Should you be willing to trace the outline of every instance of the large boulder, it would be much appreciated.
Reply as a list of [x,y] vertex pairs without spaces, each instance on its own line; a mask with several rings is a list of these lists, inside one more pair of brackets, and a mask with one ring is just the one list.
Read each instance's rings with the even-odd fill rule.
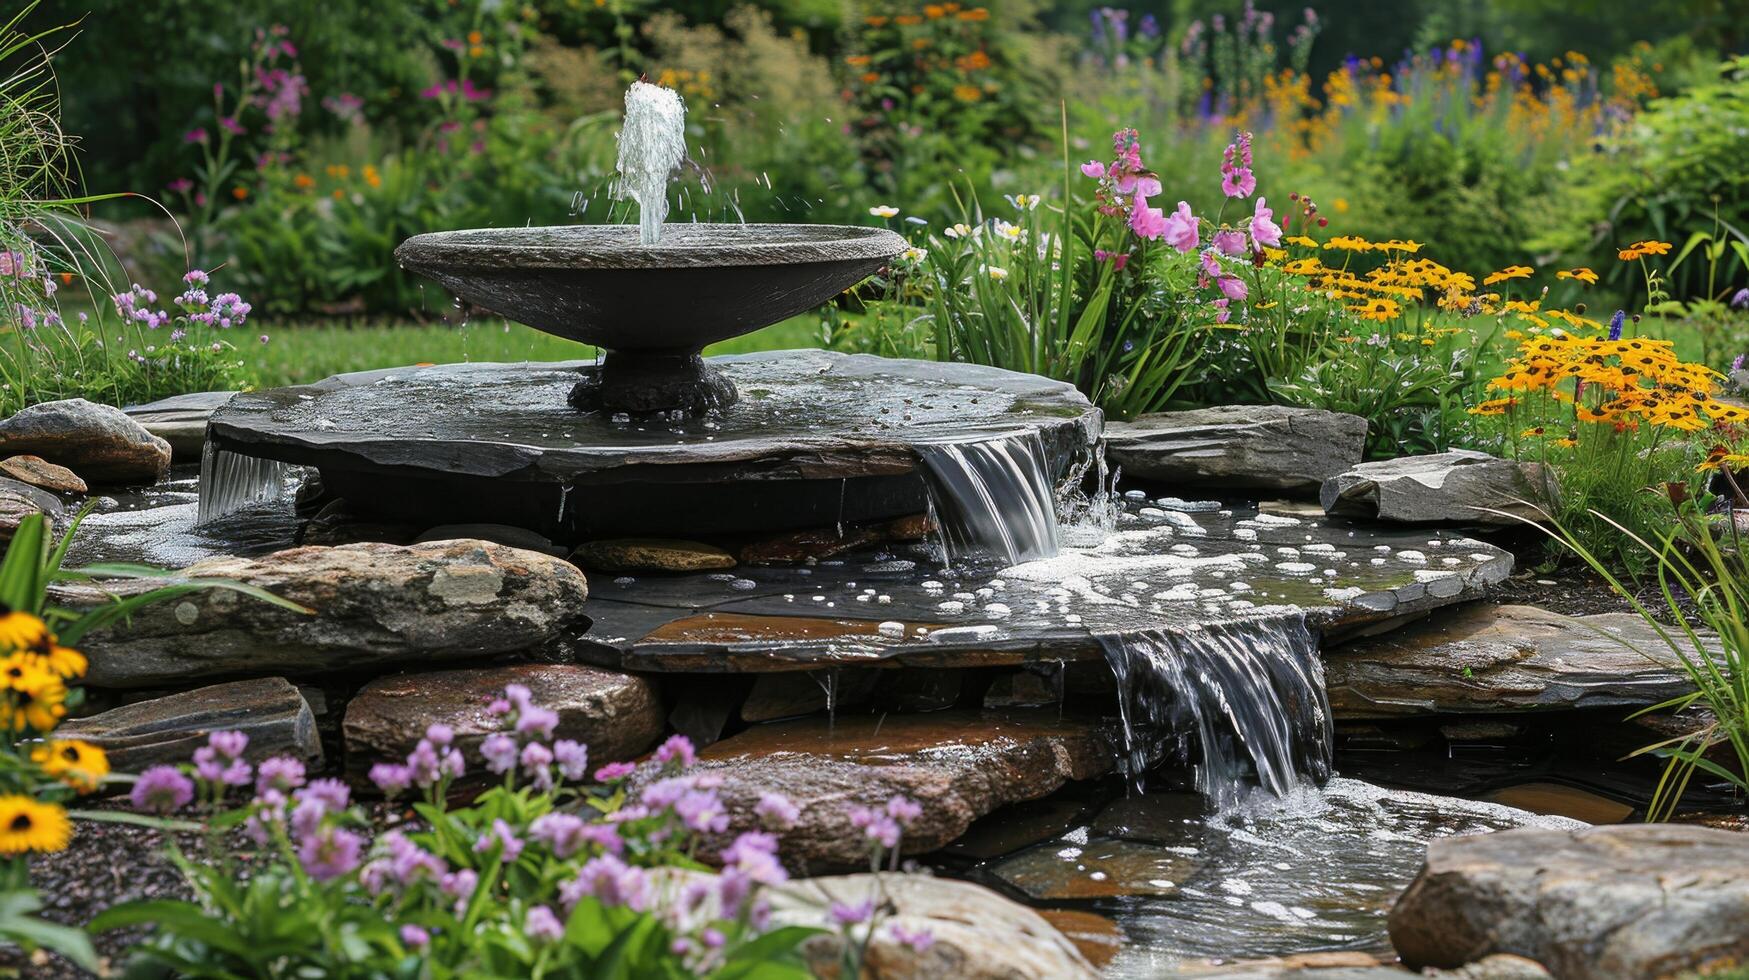
[[138,772],[154,764],[186,762],[212,731],[240,730],[249,736],[249,758],[257,760],[274,755],[287,755],[320,762],[322,750],[312,709],[298,689],[283,678],[272,677],[219,684],[116,707],[96,715],[67,721],[57,731],[57,736],[87,740],[104,748],[115,771]]
[[1527,829],[1430,841],[1425,867],[1392,909],[1388,924],[1393,945],[1409,966],[1457,967],[1495,953],[1511,953],[1537,960],[1558,977],[1582,980],[1669,976],[1749,957],[1749,838],[1734,832],[1682,825],[1619,825],[1571,831]]
[[119,409],[79,398],[31,405],[0,422],[0,456],[33,455],[70,469],[90,484],[153,482],[163,477],[171,464],[171,445],[151,433]]
[[898,793],[920,802],[924,812],[906,833],[901,847],[906,854],[932,851],[961,836],[975,819],[1002,806],[1047,795],[1068,781],[1098,777],[1111,769],[1114,753],[1094,722],[1061,717],[1053,710],[998,713],[948,711],[917,715],[865,715],[832,719],[817,717],[757,726],[703,749],[694,773],[718,777],[734,832],[756,828],[754,808],[763,792],[782,792],[799,806],[801,822],[782,837],[785,862],[804,867],[849,867],[867,863],[867,842],[849,821],[850,806],[879,806]]
[[[960,980],[1070,980],[1095,977],[1094,969],[1073,944],[1037,912],[980,885],[916,874],[863,874],[796,880],[769,892],[775,923],[833,929],[825,911],[836,902],[851,906],[872,899],[878,907],[890,903],[891,911],[871,938],[864,953],[862,977],[868,980],[934,980],[951,976]],[[825,980],[842,980],[843,938],[835,929],[806,941],[801,949],[811,971]],[[892,933],[896,929],[911,935],[927,933],[932,940],[921,952],[897,940]]]
[[1269,405],[1243,405],[1141,415],[1131,422],[1109,422],[1105,429],[1108,458],[1130,477],[1166,483],[1284,491],[1315,492],[1328,479],[1362,461],[1368,423],[1358,416],[1318,409]]
[[213,413],[232,399],[237,393],[232,390],[187,393],[128,407],[123,410],[149,432],[163,439],[171,446],[174,459],[180,463],[200,461],[204,446],[207,424]]
[[[470,658],[523,650],[546,642],[580,619],[587,590],[583,574],[568,562],[545,555],[474,540],[453,540],[406,546],[371,543],[290,549],[255,558],[223,557],[201,561],[183,571],[186,576],[231,579],[257,586],[314,611],[305,615],[228,590],[208,589],[137,611],[127,622],[88,634],[83,647],[91,660],[88,682],[99,687],[141,687],[210,676],[275,674],[305,676]],[[91,585],[57,590],[60,604],[95,604],[108,598]],[[151,588],[151,582],[105,586],[112,593],[129,594]]]
[[1537,463],[1506,460],[1476,451],[1454,450],[1445,453],[1407,457],[1359,464],[1324,481],[1319,499],[1328,514],[1415,524],[1455,524],[1517,527],[1523,520],[1540,521],[1547,519],[1538,507],[1549,509],[1559,498],[1553,472]]
[[627,761],[647,751],[664,731],[664,712],[653,683],[642,677],[593,667],[568,664],[521,664],[490,668],[411,673],[379,678],[368,683],[348,702],[343,727],[348,766],[360,773],[372,763],[406,756],[432,722],[450,725],[466,755],[472,756],[483,737],[501,728],[501,720],[488,715],[486,708],[511,683],[527,686],[536,702],[559,713],[557,736],[587,744],[592,762]]
[[1613,613],[1570,618],[1530,606],[1474,604],[1437,611],[1422,622],[1379,636],[1344,644],[1324,654],[1325,678],[1333,715],[1340,719],[1365,719],[1432,714],[1474,714],[1572,708],[1651,706],[1693,690],[1675,654],[1638,615]]

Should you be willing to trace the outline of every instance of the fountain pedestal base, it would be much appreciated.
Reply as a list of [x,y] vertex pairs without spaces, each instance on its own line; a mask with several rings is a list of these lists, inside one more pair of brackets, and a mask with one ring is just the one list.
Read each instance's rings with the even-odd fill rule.
[[570,392],[568,402],[581,411],[598,411],[611,415],[621,413],[640,415],[677,410],[694,415],[730,407],[740,398],[732,381],[720,370],[706,363],[700,353],[660,354],[607,351],[602,364],[579,369],[582,378]]

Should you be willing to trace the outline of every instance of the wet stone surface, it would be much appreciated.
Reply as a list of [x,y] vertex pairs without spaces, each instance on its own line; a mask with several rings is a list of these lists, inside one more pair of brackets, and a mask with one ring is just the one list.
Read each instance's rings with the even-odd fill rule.
[[1318,951],[1383,949],[1386,945],[1386,915],[1395,899],[1421,866],[1429,839],[1527,826],[1567,829],[1579,824],[1491,804],[1392,790],[1338,777],[1320,792],[1303,787],[1281,800],[1260,791],[1230,810],[1208,814],[1200,797],[1183,793],[1158,793],[1116,800],[1095,818],[1047,842],[980,866],[970,876],[1029,898],[1042,907],[1098,913],[1116,921],[1128,941],[1106,969],[1107,977],[1154,977],[1199,961],[1281,956]]

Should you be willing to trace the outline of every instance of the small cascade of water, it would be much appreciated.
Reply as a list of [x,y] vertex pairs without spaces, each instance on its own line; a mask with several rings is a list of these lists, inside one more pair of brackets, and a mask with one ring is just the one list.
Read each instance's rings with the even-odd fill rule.
[[667,189],[670,177],[685,157],[684,106],[678,93],[671,89],[639,81],[632,84],[625,97],[626,114],[618,140],[617,178],[611,188],[614,200],[634,200],[639,207],[640,241],[643,245],[656,245],[669,212]]
[[291,467],[285,463],[217,449],[209,440],[203,449],[198,490],[197,523],[202,524],[231,514],[252,504],[280,499],[285,495],[287,478]]
[[1137,782],[1154,753],[1140,741],[1142,727],[1177,734],[1182,752],[1193,734],[1202,749],[1196,772],[1196,788],[1223,810],[1244,796],[1246,769],[1252,770],[1263,787],[1280,797],[1307,778],[1321,783],[1332,770],[1332,731],[1321,662],[1312,636],[1302,619],[1211,625],[1179,633],[1154,629],[1097,636],[1117,680],[1126,775]]
[[1035,431],[974,441],[930,444],[919,447],[933,512],[939,524],[948,560],[993,556],[1011,565],[1054,557],[1060,548],[1057,507],[1042,438]]

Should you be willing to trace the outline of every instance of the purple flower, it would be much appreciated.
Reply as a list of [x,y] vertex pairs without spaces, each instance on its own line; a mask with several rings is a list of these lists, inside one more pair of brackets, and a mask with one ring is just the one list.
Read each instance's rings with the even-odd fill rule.
[[1618,341],[1621,337],[1626,314],[1624,310],[1617,310],[1610,320],[1608,339],[1611,341]]
[[892,940],[918,953],[926,951],[935,941],[932,932],[926,928],[908,929],[899,922],[895,921],[889,924],[888,930]]
[[874,913],[874,903],[871,899],[853,904],[838,902],[831,903],[829,913],[832,919],[843,928],[868,921]]
[[238,759],[224,757],[218,749],[209,744],[196,749],[192,757],[197,776],[203,781],[222,786],[247,786],[251,779],[252,769],[248,764]]
[[922,806],[915,801],[902,795],[893,795],[886,805],[886,813],[902,826],[908,828],[923,812]]
[[678,762],[681,768],[691,767],[696,761],[696,753],[692,742],[682,734],[675,734],[665,741],[654,754],[655,759],[660,763]]
[[520,755],[520,761],[523,772],[528,775],[536,788],[542,791],[552,788],[553,783],[552,773],[550,768],[553,758],[553,753],[547,746],[539,742],[529,742],[523,749]]
[[732,844],[721,853],[720,858],[725,868],[732,868],[753,881],[769,885],[781,884],[789,877],[777,858],[777,840],[771,834],[749,830],[739,835]]
[[792,828],[799,817],[799,810],[789,798],[779,793],[763,793],[753,811],[765,827],[772,830],[787,830]]
[[1739,309],[1749,309],[1749,287],[1745,287],[1737,291],[1732,297],[1729,304],[1734,308]]
[[565,859],[578,851],[586,841],[584,833],[585,823],[581,818],[571,814],[551,812],[536,818],[530,825],[529,837],[547,845],[558,858]]
[[217,731],[209,734],[208,743],[219,755],[228,760],[233,760],[241,757],[246,750],[249,740],[247,735],[240,731]]
[[193,183],[191,179],[185,177],[174,179],[166,185],[166,189],[173,193],[181,194],[187,192],[193,188]]
[[515,739],[505,733],[495,733],[486,737],[481,744],[480,753],[487,763],[487,767],[493,774],[502,774],[508,772],[516,764],[518,752]]
[[494,819],[491,829],[477,840],[473,849],[476,853],[487,854],[497,847],[500,860],[506,864],[515,862],[524,848],[524,842],[515,836],[511,826],[502,819]]
[[194,785],[177,767],[170,765],[155,765],[140,774],[131,791],[130,800],[136,810],[166,814],[180,809],[192,801],[194,794]]
[[184,138],[186,143],[196,143],[203,144],[207,142],[208,138],[207,130],[198,127],[185,133]]
[[715,792],[703,790],[691,790],[682,795],[674,804],[673,810],[687,828],[700,833],[722,833],[728,828],[728,818],[724,805]]
[[1239,256],[1245,254],[1247,250],[1245,235],[1237,230],[1224,229],[1215,233],[1212,238],[1213,247],[1222,253],[1231,256]]
[[313,780],[296,794],[300,800],[317,800],[331,810],[344,810],[350,803],[350,789],[342,780],[331,778]]
[[647,875],[641,869],[629,866],[612,854],[602,854],[585,863],[574,879],[561,885],[560,890],[561,900],[567,908],[573,907],[585,897],[591,897],[608,907],[626,906],[636,911],[643,911],[647,899],[648,885]]
[[521,708],[518,714],[515,730],[519,736],[528,737],[551,738],[560,718],[555,711],[536,705],[530,704]]
[[424,929],[416,925],[408,924],[401,927],[399,933],[401,941],[410,951],[421,951],[429,945],[431,935]]
[[888,849],[896,847],[901,837],[901,828],[897,821],[881,810],[857,806],[850,808],[849,813],[852,826],[862,831],[868,840]]
[[596,770],[594,777],[597,782],[610,783],[622,780],[635,772],[636,766],[629,762],[615,762],[604,765]]
[[326,881],[346,874],[358,867],[363,840],[357,833],[341,828],[332,827],[305,838],[299,850],[299,860],[306,873],[318,881]]
[[379,763],[372,766],[369,772],[369,778],[387,798],[392,799],[411,787],[413,780],[412,770],[406,765],[387,763]]
[[263,761],[258,768],[257,777],[257,793],[262,793],[269,789],[288,792],[302,785],[305,779],[305,765],[295,758],[276,756]]
[[543,944],[556,942],[563,938],[565,930],[563,925],[548,906],[539,905],[530,909],[525,920],[524,929],[525,933],[530,940],[538,944]]
[[586,778],[588,767],[588,751],[586,746],[573,740],[565,739],[555,742],[552,748],[552,754],[564,779],[575,782]]

